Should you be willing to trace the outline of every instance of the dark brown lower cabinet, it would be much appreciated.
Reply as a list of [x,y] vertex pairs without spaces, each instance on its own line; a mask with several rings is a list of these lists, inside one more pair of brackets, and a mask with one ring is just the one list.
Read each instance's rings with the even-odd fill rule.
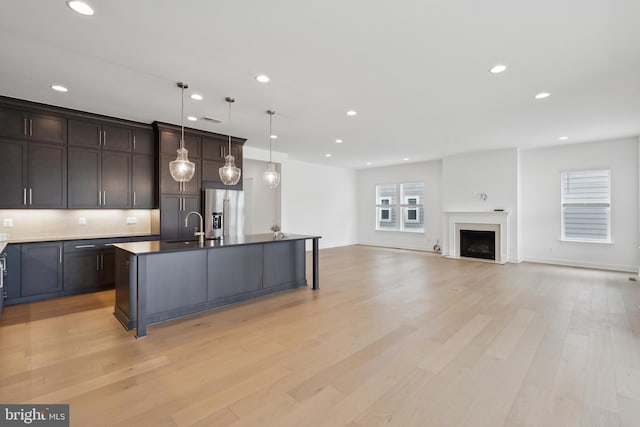
[[57,293],[62,288],[63,270],[63,246],[61,242],[48,242],[40,243],[22,244],[21,255],[21,296],[24,297],[53,293]]

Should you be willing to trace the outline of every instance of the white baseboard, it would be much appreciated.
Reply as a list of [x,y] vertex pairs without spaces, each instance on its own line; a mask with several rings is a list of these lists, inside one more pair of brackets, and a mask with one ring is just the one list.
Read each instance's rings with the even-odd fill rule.
[[524,257],[522,261],[536,263],[540,263],[587,268],[618,271],[625,272],[638,273],[638,266],[624,265],[620,264],[598,263],[585,261],[565,259],[547,258],[536,258]]
[[357,242],[358,245],[378,247],[396,249],[414,250],[418,251],[431,252],[435,252],[432,248],[421,246],[407,245],[385,244],[378,243],[374,242]]

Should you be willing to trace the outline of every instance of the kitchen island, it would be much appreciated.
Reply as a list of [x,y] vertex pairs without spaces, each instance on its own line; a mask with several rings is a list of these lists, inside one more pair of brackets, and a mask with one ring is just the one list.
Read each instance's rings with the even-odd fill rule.
[[197,240],[177,241],[157,241],[126,243],[113,245],[116,250],[116,296],[114,314],[127,330],[135,328],[137,339],[146,336],[147,325],[274,293],[307,285],[306,270],[305,240],[313,240],[312,265],[313,278],[312,289],[319,290],[318,251],[319,236],[293,235],[274,237],[271,233],[257,235],[227,236],[220,240],[207,240],[201,245]]

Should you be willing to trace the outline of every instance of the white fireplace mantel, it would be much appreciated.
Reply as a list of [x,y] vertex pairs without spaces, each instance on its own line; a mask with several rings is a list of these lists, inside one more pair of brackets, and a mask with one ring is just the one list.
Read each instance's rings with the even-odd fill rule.
[[460,242],[459,231],[462,225],[463,229],[492,230],[496,232],[496,262],[503,264],[507,262],[508,258],[508,239],[509,211],[474,211],[466,212],[444,212],[444,224],[443,237],[442,254],[447,257],[456,258],[460,258]]

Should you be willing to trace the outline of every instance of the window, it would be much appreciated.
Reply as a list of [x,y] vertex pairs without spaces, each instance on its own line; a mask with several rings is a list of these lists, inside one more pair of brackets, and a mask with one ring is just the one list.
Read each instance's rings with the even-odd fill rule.
[[610,170],[569,171],[561,173],[562,234],[562,240],[601,242],[610,242]]
[[376,186],[376,230],[389,231],[416,232],[424,233],[424,208],[422,202],[424,195],[424,183],[406,183],[404,184],[382,184]]

